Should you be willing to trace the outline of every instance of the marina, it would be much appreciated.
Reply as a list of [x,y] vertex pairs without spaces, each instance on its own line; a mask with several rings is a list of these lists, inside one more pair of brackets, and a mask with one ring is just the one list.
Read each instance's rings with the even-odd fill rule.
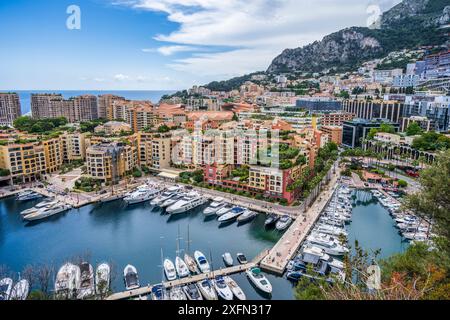
[[[168,189],[158,188],[155,184],[141,185],[124,197],[114,201],[102,202],[77,209],[71,209],[41,221],[21,222],[21,215],[13,212],[33,212],[32,207],[37,206],[38,212],[61,202],[51,199],[44,200],[14,201],[12,197],[1,201],[2,219],[6,218],[22,232],[44,231],[62,225],[60,232],[68,231],[67,244],[71,249],[46,257],[45,261],[54,261],[56,257],[61,265],[70,260],[69,251],[75,255],[88,251],[90,257],[84,261],[112,261],[111,267],[103,262],[102,270],[107,270],[108,274],[99,279],[111,286],[114,293],[107,299],[146,299],[161,300],[171,295],[165,291],[173,289],[175,297],[191,292],[188,286],[210,281],[214,286],[227,284],[250,299],[292,299],[294,282],[305,273],[307,263],[313,263],[317,272],[323,275],[335,274],[342,277],[343,262],[335,258],[347,252],[346,246],[338,243],[337,238],[342,235],[354,235],[352,228],[352,212],[365,206],[357,201],[350,205],[351,189],[337,183],[339,178],[335,173],[330,184],[305,214],[294,219],[288,215],[264,215],[229,203],[223,198],[214,197],[210,200],[197,191],[184,191],[182,186],[172,186]],[[76,298],[83,299],[91,297],[100,290],[89,262],[84,262],[79,268],[69,267],[77,283]],[[69,224],[75,224],[89,239],[81,239],[70,229]],[[45,250],[40,243],[32,244],[25,239],[15,239],[19,243],[23,241],[39,250]],[[112,269],[118,271],[127,264],[122,276],[111,277]],[[378,208],[393,223],[388,211],[377,203]],[[248,271],[259,267],[270,274]],[[150,266],[145,256],[157,257]],[[0,241],[0,256],[6,247]],[[26,261],[17,261],[17,265],[24,267]],[[42,256],[36,254],[35,259],[42,260]],[[343,227],[350,223],[349,231]]]

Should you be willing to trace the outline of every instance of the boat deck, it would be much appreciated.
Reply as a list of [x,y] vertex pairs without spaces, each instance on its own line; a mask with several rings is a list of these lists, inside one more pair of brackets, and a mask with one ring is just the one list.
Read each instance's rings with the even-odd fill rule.
[[[243,272],[249,269],[258,265],[262,260],[269,252],[269,250],[265,250],[260,254],[252,261],[244,265],[238,265],[227,268],[214,271],[209,273],[201,274],[180,279],[163,283],[164,287],[168,289],[172,287],[183,286],[191,283],[195,283],[207,279],[212,279],[217,276],[222,276],[234,274]],[[148,286],[133,290],[115,293],[108,297],[106,300],[118,300],[129,299],[137,297],[151,294],[152,289],[156,285],[148,285]]]

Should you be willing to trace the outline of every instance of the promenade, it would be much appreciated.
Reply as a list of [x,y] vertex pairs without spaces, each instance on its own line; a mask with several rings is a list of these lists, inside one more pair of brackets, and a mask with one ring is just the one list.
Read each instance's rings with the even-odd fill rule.
[[318,199],[301,217],[297,218],[279,241],[272,249],[268,255],[261,261],[261,269],[278,274],[283,274],[289,261],[292,259],[305,239],[308,235],[324,209],[332,197],[338,186],[337,182],[340,176],[340,170],[338,170],[332,177],[328,185],[320,195]]

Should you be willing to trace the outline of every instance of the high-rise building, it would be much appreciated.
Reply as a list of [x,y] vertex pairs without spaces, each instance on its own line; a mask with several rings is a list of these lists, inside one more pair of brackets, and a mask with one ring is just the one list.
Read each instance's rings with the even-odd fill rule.
[[31,109],[33,118],[38,119],[65,117],[70,123],[79,122],[90,121],[98,118],[97,104],[97,100],[96,96],[90,95],[86,95],[75,97],[65,100],[61,94],[32,94],[31,99]]
[[375,100],[363,100],[356,99],[352,100],[345,100],[343,103],[343,111],[354,114],[356,118],[364,119],[368,120],[377,119],[386,119],[392,122],[396,123],[400,123],[401,119],[404,115],[404,103],[397,101]]
[[10,126],[13,124],[14,120],[21,116],[21,106],[19,96],[15,93],[0,93],[0,126]]
[[97,108],[98,117],[103,119],[114,120],[113,115],[113,109],[114,101],[121,100],[126,100],[124,99],[126,98],[109,94],[105,95],[100,95],[98,98],[98,110]]

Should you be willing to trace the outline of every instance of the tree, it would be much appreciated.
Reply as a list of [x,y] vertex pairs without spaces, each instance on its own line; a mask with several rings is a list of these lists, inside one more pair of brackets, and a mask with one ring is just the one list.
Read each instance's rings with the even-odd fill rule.
[[170,128],[166,125],[162,125],[158,128],[158,132],[161,133],[166,133],[170,131]]
[[[420,176],[419,181],[422,187],[420,192],[413,194],[407,196],[405,200],[405,207],[424,219],[428,221],[434,220],[435,224],[434,231],[444,238],[449,239],[450,235],[450,220],[449,216],[450,210],[450,181],[450,149],[438,155],[434,164],[426,169],[422,170]],[[448,243],[446,249],[450,254],[450,246]]]
[[423,131],[419,124],[416,122],[412,122],[414,123],[410,124],[406,130],[406,135],[408,136],[412,136],[419,135],[423,133]]
[[409,185],[408,184],[405,180],[398,180],[397,182],[399,187],[401,188],[405,188]]

